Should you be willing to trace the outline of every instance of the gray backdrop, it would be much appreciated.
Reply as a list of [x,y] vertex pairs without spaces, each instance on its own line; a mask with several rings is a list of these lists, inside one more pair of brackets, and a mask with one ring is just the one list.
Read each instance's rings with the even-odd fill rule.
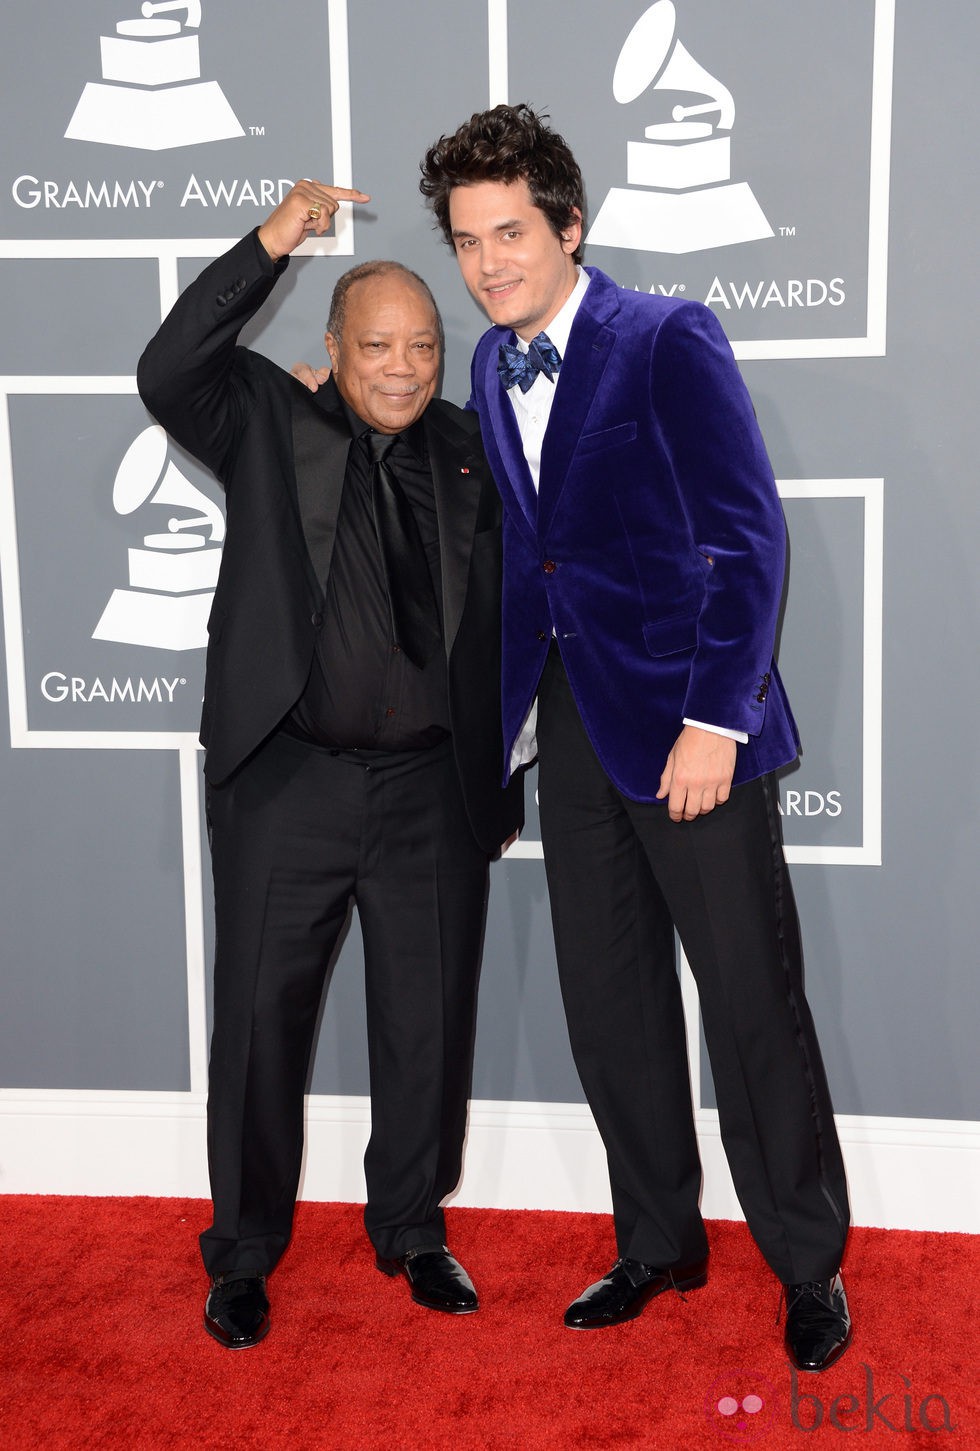
[[[720,82],[734,100],[729,183],[753,201],[756,236],[725,238],[726,197],[689,187],[709,209],[684,251],[656,252],[638,220],[625,244],[589,246],[587,258],[625,285],[709,299],[737,348],[785,498],[792,553],[779,656],[807,749],[781,786],[784,822],[807,945],[808,983],[838,1111],[854,1115],[977,1119],[977,832],[975,259],[976,5],[963,0],[925,7],[896,0],[894,53],[887,39],[893,0],[678,0],[669,53],[638,100],[617,103],[611,75],[643,0],[538,0],[526,5],[293,0],[275,14],[257,0],[203,0],[199,78],[174,70],[162,37],[139,35],[107,69],[100,39],[140,12],[126,0],[14,7],[3,19],[0,188],[0,507],[4,640],[0,797],[2,801],[0,1085],[13,1088],[187,1091],[191,1086],[183,828],[178,750],[198,728],[208,559],[220,546],[213,482],[188,458],[149,437],[113,489],[122,460],[150,423],[133,389],[134,362],[174,289],[265,215],[281,184],[304,174],[358,184],[374,197],[324,254],[296,259],[247,340],[280,363],[320,358],[329,290],[351,260],[395,255],[427,276],[444,310],[448,341],[444,395],[465,402],[470,351],[483,325],[417,196],[418,160],[427,143],[493,99],[529,100],[548,111],[584,163],[592,223],[610,191],[626,192],[627,231],[645,204],[627,174],[627,145]],[[482,989],[475,1097],[540,1102],[582,1100],[565,1041],[532,801],[525,854],[495,867]],[[320,1094],[367,1092],[356,922],[332,982],[312,1082]],[[160,543],[173,516],[198,543],[182,552]],[[179,500],[157,498],[166,463],[174,465]],[[668,188],[653,187],[652,205],[675,206]],[[128,639],[118,625],[129,609],[141,611]],[[146,81],[147,52],[165,78]],[[195,37],[178,10],[179,40]]]

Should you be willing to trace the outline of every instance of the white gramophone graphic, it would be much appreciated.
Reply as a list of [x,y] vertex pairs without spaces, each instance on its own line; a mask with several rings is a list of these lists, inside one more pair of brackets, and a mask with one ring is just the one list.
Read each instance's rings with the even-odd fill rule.
[[775,235],[747,182],[731,182],[731,132],[735,115],[734,99],[726,87],[695,61],[675,35],[676,13],[672,0],[657,0],[636,22],[621,49],[613,77],[613,96],[621,105],[634,101],[652,85],[654,92],[686,92],[710,98],[702,103],[673,106],[670,121],[659,121],[645,127],[645,140],[627,142],[627,182],[632,189],[611,187],[586,240],[597,245],[680,254],[770,237]]
[[[199,511],[185,517],[170,516],[166,531],[146,534],[142,548],[128,549],[129,589],[115,588],[91,638],[179,651],[201,648],[207,644],[207,625],[220,563],[225,524],[221,509],[189,481],[167,457],[168,441],[164,428],[154,424],[140,433],[124,455],[113,485],[113,506],[119,515],[130,515],[145,504],[158,504]],[[197,532],[204,525],[208,533]]]
[[[245,135],[217,81],[201,81],[198,29],[202,18],[201,0],[147,0],[141,7],[141,18],[120,20],[115,35],[101,35],[102,82],[87,82],[65,133],[65,138],[156,151]],[[185,11],[185,22],[157,16],[175,11]]]

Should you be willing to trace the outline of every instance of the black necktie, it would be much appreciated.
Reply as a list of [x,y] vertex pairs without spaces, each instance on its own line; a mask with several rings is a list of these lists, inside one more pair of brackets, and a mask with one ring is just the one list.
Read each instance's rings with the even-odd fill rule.
[[372,462],[372,501],[390,608],[393,637],[412,663],[422,669],[441,639],[437,605],[424,547],[412,509],[395,475],[385,460],[398,435],[384,435],[370,431],[364,435]]
[[532,340],[526,353],[515,345],[501,343],[498,355],[498,374],[506,391],[517,384],[523,394],[529,390],[539,373],[543,373],[552,383],[560,367],[562,357],[545,332],[541,332]]

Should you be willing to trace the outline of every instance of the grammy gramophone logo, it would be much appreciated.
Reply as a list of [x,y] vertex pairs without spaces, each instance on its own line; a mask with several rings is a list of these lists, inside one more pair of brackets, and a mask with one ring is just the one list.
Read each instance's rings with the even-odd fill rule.
[[[620,104],[629,104],[652,88],[651,113],[669,113],[670,119],[655,119],[645,128],[644,139],[627,141],[626,176],[628,187],[611,187],[586,240],[596,245],[680,254],[765,238],[775,235],[747,182],[731,180],[731,134],[735,119],[735,101],[727,88],[693,59],[676,35],[676,11],[672,0],[657,0],[636,22],[621,49],[613,76],[613,96]],[[670,106],[668,95],[686,97]]]
[[[119,20],[112,35],[100,36],[102,80],[87,82],[65,133],[65,138],[155,151],[243,136],[244,132],[217,82],[201,80],[198,30],[202,20],[202,0],[145,0],[139,18]],[[183,22],[169,17],[171,12],[184,12]]]
[[94,630],[92,639],[181,651],[203,648],[207,643],[207,624],[218,574],[226,523],[219,507],[189,481],[168,457],[168,438],[163,428],[154,424],[141,432],[126,452],[117,472],[113,489],[113,505],[118,515],[128,516],[145,507],[164,506],[193,513],[171,514],[163,528],[154,528],[142,538],[142,546],[128,549],[129,588],[115,588]]

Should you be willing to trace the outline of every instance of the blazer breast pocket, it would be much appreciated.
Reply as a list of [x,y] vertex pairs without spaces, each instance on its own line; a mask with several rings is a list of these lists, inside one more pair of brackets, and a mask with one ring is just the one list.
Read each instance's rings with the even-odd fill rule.
[[628,421],[608,429],[581,436],[575,451],[576,459],[589,455],[610,450],[631,444],[636,440],[638,431],[636,421]]

